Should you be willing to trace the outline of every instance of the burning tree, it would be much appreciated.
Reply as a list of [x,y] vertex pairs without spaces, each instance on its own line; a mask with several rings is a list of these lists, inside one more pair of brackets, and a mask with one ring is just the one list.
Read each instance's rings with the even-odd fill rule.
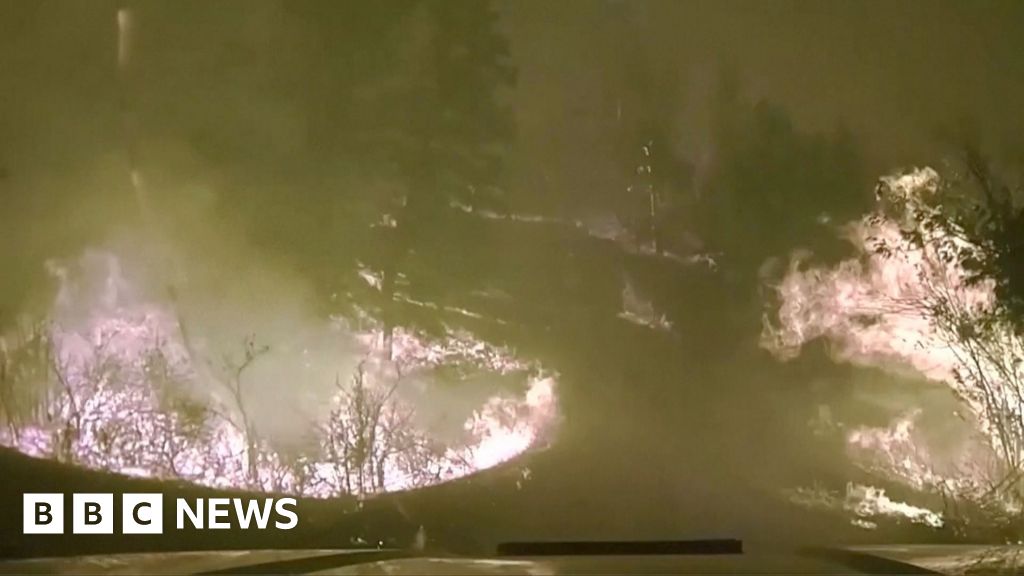
[[[981,494],[984,499],[994,498],[1017,512],[1024,506],[1024,485],[1021,480],[1024,451],[1024,346],[1020,303],[1024,293],[1016,294],[1017,285],[1015,256],[1020,256],[1019,243],[1011,235],[1022,232],[1016,224],[1022,212],[1013,210],[1008,189],[996,186],[977,153],[968,151],[966,176],[944,181],[934,172],[921,172],[919,180],[883,179],[876,191],[884,209],[870,220],[878,231],[868,239],[875,254],[885,259],[899,259],[914,263],[918,293],[901,301],[907,312],[919,314],[928,320],[935,340],[950,357],[949,376],[955,393],[971,410],[997,457],[989,462],[988,485]],[[883,218],[899,226],[887,232]]]
[[837,345],[833,351],[843,359],[860,363],[909,365],[926,377],[947,383],[966,409],[964,417],[982,437],[950,461],[940,463],[914,437],[912,417],[902,419],[889,431],[854,430],[847,439],[852,449],[868,449],[872,466],[917,488],[940,493],[947,501],[947,513],[959,513],[955,502],[965,500],[1005,519],[1024,511],[1024,369],[1024,346],[1018,275],[1021,211],[1013,208],[1008,188],[996,186],[976,154],[968,153],[965,175],[951,174],[946,179],[930,168],[881,179],[877,188],[878,209],[847,228],[859,256],[831,268],[805,268],[797,258],[778,289],[781,300],[777,324],[766,324],[764,344],[780,354],[790,354],[812,338],[824,337]]
[[[131,289],[113,254],[87,252],[75,266],[55,263],[50,267],[60,281],[59,295],[44,322],[23,324],[0,336],[0,443],[31,455],[56,459],[70,464],[140,476],[182,479],[210,486],[282,492],[319,497],[376,495],[383,491],[417,487],[464,475],[507,460],[529,448],[556,415],[552,378],[529,379],[525,399],[506,394],[491,398],[467,419],[465,443],[447,445],[416,418],[412,404],[397,397],[404,369],[415,370],[425,381],[436,377],[434,370],[465,365],[496,374],[519,374],[528,365],[505,349],[488,345],[467,333],[451,334],[443,340],[428,340],[401,328],[395,332],[397,357],[390,360],[372,352],[380,330],[356,333],[356,341],[375,363],[363,363],[345,386],[339,380],[330,416],[323,426],[309,426],[304,445],[274,444],[256,428],[251,370],[271,351],[249,335],[240,350],[215,362],[210,341],[193,338],[175,302],[161,303],[143,298]],[[511,410],[523,416],[512,422],[498,417]]]
[[147,476],[172,477],[199,480],[224,457],[209,450],[214,429],[212,412],[200,401],[190,395],[185,382],[191,377],[186,363],[144,321],[137,324],[116,322],[94,331],[78,332],[63,329],[58,323],[40,324],[22,336],[20,344],[8,348],[5,343],[0,370],[0,401],[6,426],[4,441],[31,455],[49,456],[64,462],[96,468],[119,470]]

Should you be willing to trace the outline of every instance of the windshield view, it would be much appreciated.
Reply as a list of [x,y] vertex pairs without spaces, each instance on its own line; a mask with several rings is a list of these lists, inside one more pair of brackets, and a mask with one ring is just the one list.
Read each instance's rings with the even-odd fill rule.
[[57,571],[302,573],[390,561],[415,574],[411,558],[437,558],[440,573],[619,573],[629,564],[587,564],[602,556],[691,556],[709,564],[656,564],[652,571],[716,571],[717,556],[744,556],[730,571],[818,571],[831,560],[862,571],[1015,569],[1024,524],[1024,5],[1016,2],[708,2],[665,0],[227,0],[9,0],[0,5],[0,488],[4,514],[0,530],[0,571]]

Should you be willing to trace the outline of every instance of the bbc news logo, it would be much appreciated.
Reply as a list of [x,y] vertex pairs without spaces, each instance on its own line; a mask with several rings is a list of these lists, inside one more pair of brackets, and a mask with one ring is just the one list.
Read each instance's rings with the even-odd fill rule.
[[[200,498],[194,499],[178,498],[175,502],[175,529],[229,529],[236,526],[241,529],[266,529],[270,527],[289,531],[297,526],[296,500],[292,498],[264,498],[260,499],[238,498]],[[114,495],[107,493],[74,493],[71,502],[71,534],[114,534],[115,504]],[[156,493],[124,493],[120,499],[121,534],[162,534],[164,529],[163,495]],[[23,495],[23,534],[63,534],[65,529],[65,495],[60,493],[32,493]]]

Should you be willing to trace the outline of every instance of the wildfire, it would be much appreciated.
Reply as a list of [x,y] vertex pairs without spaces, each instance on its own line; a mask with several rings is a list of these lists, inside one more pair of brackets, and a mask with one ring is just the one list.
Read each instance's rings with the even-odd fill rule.
[[[895,198],[908,208],[902,213],[887,212],[882,208],[845,227],[844,232],[857,254],[833,266],[806,266],[806,258],[794,257],[787,274],[776,287],[779,304],[777,317],[766,320],[761,344],[785,360],[798,354],[803,343],[824,338],[836,360],[879,367],[899,373],[912,372],[950,387],[967,408],[968,419],[986,441],[952,458],[958,462],[944,471],[921,438],[915,436],[916,411],[896,419],[888,429],[857,428],[848,432],[847,441],[851,454],[864,466],[919,489],[942,489],[961,494],[983,490],[992,484],[991,453],[1009,454],[1022,448],[1008,445],[1006,433],[1000,434],[992,414],[1019,415],[1024,407],[1014,392],[1019,384],[1012,358],[1024,348],[1010,329],[996,324],[984,356],[963,339],[966,318],[991,310],[995,301],[991,283],[971,283],[956,259],[942,258],[943,248],[978,249],[961,238],[939,237],[941,232],[922,227],[917,219],[927,210],[935,210],[924,201],[942,185],[938,174],[928,167],[882,179],[883,200]],[[978,381],[992,390],[989,399],[978,396]],[[920,242],[911,242],[903,232],[913,230],[922,235]],[[935,309],[950,310],[949,315],[936,317]],[[893,507],[894,512],[909,516],[911,512]]]
[[943,520],[941,515],[927,509],[892,500],[886,495],[885,490],[875,487],[856,484],[850,484],[847,488],[846,499],[844,503],[844,508],[861,518],[869,518],[881,516],[892,516],[908,518],[911,522],[926,525],[936,529],[943,525]]
[[[361,495],[412,488],[456,478],[502,463],[544,442],[557,417],[556,379],[505,349],[482,342],[466,331],[453,332],[445,338],[429,340],[401,328],[394,333],[395,366],[411,374],[441,365],[468,364],[489,374],[524,374],[526,389],[522,395],[500,393],[487,399],[464,420],[462,439],[443,441],[415,420],[416,405],[393,392],[401,383],[393,368],[372,362],[358,380],[347,386],[348,375],[340,375],[330,414],[310,426],[310,434],[319,437],[316,448],[297,455],[277,451],[266,436],[256,435],[244,413],[244,391],[233,405],[229,400],[232,382],[240,392],[244,363],[227,365],[236,380],[217,381],[209,358],[196,358],[171,303],[147,300],[124,272],[116,255],[92,250],[72,264],[50,263],[50,271],[61,285],[49,319],[30,338],[4,339],[1,360],[10,366],[35,364],[37,369],[17,372],[28,376],[3,381],[5,410],[0,442],[31,455],[140,476],[184,479],[212,486],[281,491],[320,497],[348,494]],[[351,334],[368,359],[381,334],[376,328]],[[12,398],[20,394],[31,399],[25,414],[14,414]],[[255,345],[244,358],[256,361]],[[323,323],[337,327],[336,318]]]

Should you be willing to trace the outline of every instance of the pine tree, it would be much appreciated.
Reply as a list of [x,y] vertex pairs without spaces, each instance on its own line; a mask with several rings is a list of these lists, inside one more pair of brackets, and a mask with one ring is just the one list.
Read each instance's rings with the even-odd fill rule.
[[375,149],[384,156],[401,182],[380,223],[379,267],[383,277],[380,290],[385,323],[383,348],[388,359],[391,355],[391,337],[399,315],[395,297],[400,273],[408,266],[411,251],[438,241],[461,249],[475,240],[471,238],[451,238],[453,222],[460,210],[495,209],[502,199],[496,184],[500,170],[503,145],[512,138],[511,112],[498,99],[501,91],[512,86],[516,74],[509,62],[509,45],[497,29],[498,15],[488,3],[474,0],[423,0],[396,26],[395,67],[373,106],[386,121],[373,133]]

